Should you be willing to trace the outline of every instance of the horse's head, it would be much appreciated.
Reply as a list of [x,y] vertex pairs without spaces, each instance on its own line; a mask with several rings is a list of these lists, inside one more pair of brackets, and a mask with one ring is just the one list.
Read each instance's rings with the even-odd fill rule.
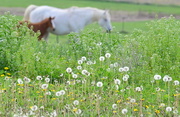
[[49,26],[54,32],[55,30],[55,26],[54,21],[55,17],[49,17]]
[[100,26],[101,25],[107,32],[110,32],[112,30],[111,21],[110,15],[108,11],[103,11],[103,15],[102,13],[101,15],[98,22]]

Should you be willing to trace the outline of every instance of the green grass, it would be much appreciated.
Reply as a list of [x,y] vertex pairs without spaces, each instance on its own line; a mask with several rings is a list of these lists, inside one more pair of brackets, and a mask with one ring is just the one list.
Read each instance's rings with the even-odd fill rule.
[[0,0],[1,4],[1,6],[8,7],[26,7],[31,4],[42,5],[48,5],[57,7],[61,8],[65,8],[73,6],[86,7],[86,6],[95,7],[103,9],[119,10],[128,11],[142,11],[160,13],[176,14],[180,14],[179,7],[179,6],[158,5],[154,5],[136,4],[131,3],[111,2],[94,1],[80,0],[75,0],[77,1],[71,0],[45,0],[47,1],[41,0],[30,0],[32,1],[26,0],[17,0],[13,1],[9,0]]

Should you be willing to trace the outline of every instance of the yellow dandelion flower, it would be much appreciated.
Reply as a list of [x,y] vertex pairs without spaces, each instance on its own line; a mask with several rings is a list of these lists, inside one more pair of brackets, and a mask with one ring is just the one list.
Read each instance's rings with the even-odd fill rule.
[[132,110],[136,112],[139,110],[137,109]]
[[75,108],[74,107],[73,112],[77,112],[77,110],[79,109]]
[[52,100],[56,100],[56,98],[52,98]]
[[146,99],[142,98],[141,101],[144,101]]
[[18,91],[19,95],[20,94],[24,93],[22,91]]
[[118,93],[120,91],[116,90],[115,92]]
[[42,91],[47,91],[47,89],[42,89]]
[[71,100],[74,100],[74,98],[71,98]]
[[39,96],[39,98],[43,98],[43,96]]
[[4,70],[8,70],[9,68],[8,67],[4,67]]
[[36,91],[36,93],[40,93],[40,91]]
[[83,102],[85,100],[81,99],[80,102]]
[[69,92],[70,95],[75,93],[73,93],[73,92]]
[[16,100],[15,99],[11,99],[12,102]]
[[66,95],[69,97],[71,95]]
[[155,110],[155,113],[159,114],[160,112],[160,110]]
[[122,100],[117,100],[117,103],[120,103],[121,101]]
[[161,92],[165,92],[166,91],[162,89]]
[[118,111],[113,111],[114,114],[118,113],[116,112]]
[[144,107],[149,108],[149,106],[147,105]]
[[6,75],[3,74],[1,75],[0,76],[0,77],[4,77]]
[[55,90],[50,90],[53,92],[55,92]]
[[6,73],[7,75],[11,75],[11,73]]
[[178,94],[174,94],[174,98],[175,97],[180,95],[180,93]]
[[1,89],[4,91],[6,91],[6,88]]

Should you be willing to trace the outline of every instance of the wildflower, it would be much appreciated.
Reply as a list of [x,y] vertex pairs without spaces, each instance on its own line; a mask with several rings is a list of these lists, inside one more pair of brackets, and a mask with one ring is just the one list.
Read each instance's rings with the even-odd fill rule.
[[75,105],[79,105],[79,101],[77,100],[76,100],[72,103]]
[[103,83],[101,82],[97,82],[97,87],[102,87],[103,85]]
[[129,77],[129,75],[125,74],[127,75],[124,75],[122,79],[124,80],[122,81],[128,81]]
[[125,72],[129,71],[129,67],[125,66],[124,69]]
[[179,85],[179,81],[177,80],[175,80],[174,83],[174,85]]
[[20,78],[17,80],[18,84],[23,84],[22,78],[21,80]]
[[92,65],[94,63],[91,61],[87,61],[87,65]]
[[51,92],[49,91],[45,93],[47,94],[45,95],[51,95]]
[[161,76],[159,75],[154,75],[154,79],[156,80],[160,80],[161,78]]
[[116,61],[113,65],[114,67],[118,67],[119,65]]
[[96,46],[101,46],[102,44],[102,42],[100,42],[96,44],[98,45]]
[[155,110],[155,113],[159,114],[160,112],[160,110]]
[[36,79],[38,80],[42,80],[43,79],[42,76],[37,76]]
[[123,72],[124,70],[124,68],[119,68],[119,72]]
[[113,109],[117,109],[117,104],[113,104],[112,107]]
[[137,101],[134,99],[130,99],[131,104],[132,103],[135,103]]
[[103,57],[102,55],[99,59],[100,61],[104,61],[105,59],[104,55]]
[[41,88],[43,89],[47,89],[48,88],[48,84],[42,84]]
[[79,76],[77,74],[73,74],[72,76],[73,78],[77,78]]
[[24,78],[25,83],[29,83],[31,80],[29,78],[25,77]]
[[78,60],[78,64],[82,64],[83,62],[83,60]]
[[172,81],[172,77],[168,77],[168,80],[169,82]]
[[39,108],[35,105],[31,107],[32,112],[33,111],[35,111]]
[[50,78],[45,78],[45,82],[48,83],[50,82]]
[[86,57],[84,55],[81,59],[82,61],[86,61]]
[[142,91],[142,88],[141,87],[137,87],[134,89],[138,92]]
[[64,89],[63,91],[62,89],[60,92],[61,95],[64,95],[65,93]]
[[122,111],[122,114],[125,114],[129,111],[126,109],[122,109],[121,113]]
[[122,100],[117,100],[117,103],[120,103],[121,101]]
[[82,66],[77,66],[77,69],[80,70],[82,69]]
[[132,110],[136,112],[139,110],[137,109]]
[[116,85],[120,85],[121,81],[118,79],[114,79],[114,82]]
[[82,110],[81,109],[77,109],[76,114],[81,114],[82,112]]
[[91,74],[86,70],[82,70],[82,74],[85,75],[89,76]]
[[159,107],[165,107],[165,104],[163,103],[161,103]]
[[116,112],[118,111],[113,111],[114,114],[118,113]]
[[110,53],[106,53],[105,56],[106,58],[110,58],[111,56],[111,54]]
[[8,70],[9,68],[8,67],[4,67],[4,70]]
[[71,73],[72,71],[72,69],[68,67],[66,70],[67,73]]
[[56,96],[60,96],[61,94],[59,90],[57,93],[56,91]]
[[160,91],[160,88],[158,87],[157,86],[156,91]]
[[172,111],[172,107],[166,107],[166,111],[168,112]]
[[117,91],[118,89],[119,91],[119,86],[118,85],[115,86]]

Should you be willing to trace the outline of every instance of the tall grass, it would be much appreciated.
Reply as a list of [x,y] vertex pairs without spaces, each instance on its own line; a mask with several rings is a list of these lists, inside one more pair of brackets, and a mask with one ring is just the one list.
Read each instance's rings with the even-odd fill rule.
[[47,43],[43,41],[37,41],[37,35],[24,26],[17,28],[17,19],[13,16],[7,14],[0,17],[1,22],[0,37],[0,59],[1,64],[0,91],[0,115],[3,116],[86,116],[143,116],[178,116],[180,111],[179,102],[179,93],[180,49],[179,51],[180,40],[179,36],[180,30],[178,26],[179,22],[172,17],[159,19],[147,24],[148,31],[136,30],[131,34],[125,36],[118,33],[103,33],[101,29],[87,30],[78,34],[72,33],[68,35],[69,40],[67,44],[55,43]]

